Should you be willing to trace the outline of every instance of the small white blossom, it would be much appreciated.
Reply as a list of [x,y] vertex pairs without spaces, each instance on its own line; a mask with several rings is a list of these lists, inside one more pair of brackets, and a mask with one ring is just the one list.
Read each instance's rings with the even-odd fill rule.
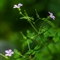
[[5,53],[6,53],[5,56],[13,56],[11,55],[15,53],[10,49],[8,50],[6,50]]
[[24,5],[20,3],[18,5],[14,5],[13,9],[14,8],[19,8]]
[[52,14],[54,13],[48,12],[50,15],[50,19],[51,17],[54,21],[55,20],[55,16]]

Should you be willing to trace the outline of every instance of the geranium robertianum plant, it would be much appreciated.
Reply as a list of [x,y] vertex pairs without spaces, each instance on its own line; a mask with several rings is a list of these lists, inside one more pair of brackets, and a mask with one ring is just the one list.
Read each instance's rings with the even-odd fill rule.
[[[56,59],[54,56],[54,54],[55,54],[59,52],[59,46],[60,44],[58,42],[60,38],[59,32],[60,34],[59,29],[56,29],[58,28],[54,25],[55,24],[50,21],[52,18],[53,22],[55,19],[55,15],[54,17],[53,13],[49,12],[48,11],[49,15],[47,18],[40,18],[40,17],[37,12],[36,10],[36,12],[37,20],[41,20],[45,23],[48,23],[45,25],[44,26],[42,22],[42,24],[39,28],[38,30],[35,26],[35,23],[34,18],[29,16],[24,9],[24,15],[22,12],[21,7],[24,5],[20,3],[18,5],[14,5],[14,7],[12,8],[16,9],[14,8],[18,9],[19,13],[22,17],[20,17],[20,19],[24,19],[28,21],[29,24],[30,22],[30,24],[35,31],[31,33],[31,31],[29,30],[26,31],[27,35],[26,37],[21,30],[21,32],[20,32],[22,36],[24,41],[22,45],[22,47],[25,46],[23,47],[28,46],[28,50],[23,56],[21,52],[17,52],[19,51],[15,49],[14,50],[13,52],[11,49],[4,51],[7,53],[5,55],[1,54],[0,55],[6,58],[6,60],[56,60],[54,59],[58,60],[59,59],[58,55]],[[33,49],[31,48],[31,44],[34,43],[34,45],[35,45]],[[36,43],[38,44],[35,44]]]

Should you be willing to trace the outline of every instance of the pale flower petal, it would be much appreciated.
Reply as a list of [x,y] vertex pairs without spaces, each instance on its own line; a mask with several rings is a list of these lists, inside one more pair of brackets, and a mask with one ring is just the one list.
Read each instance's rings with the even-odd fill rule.
[[24,5],[20,3],[18,5],[14,5],[13,9],[14,8],[19,8]]
[[55,20],[55,16],[52,14],[54,13],[48,12],[50,15],[50,19],[51,17],[54,21]]
[[5,53],[8,53],[10,51],[6,50]]
[[10,49],[8,50],[6,50],[5,53],[6,53],[5,56],[13,56],[11,55],[15,53]]
[[14,6],[13,8],[17,8],[19,6],[15,5]]
[[18,5],[19,7],[24,5],[20,3]]

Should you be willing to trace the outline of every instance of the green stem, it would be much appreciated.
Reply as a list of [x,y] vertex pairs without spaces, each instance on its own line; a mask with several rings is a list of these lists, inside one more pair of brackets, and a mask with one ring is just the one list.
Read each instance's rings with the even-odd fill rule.
[[9,58],[6,56],[0,53],[0,55],[8,60]]
[[37,30],[31,22],[29,22],[35,31],[38,33],[38,31]]
[[42,19],[40,19],[46,22],[54,28],[55,27],[54,23],[53,23],[47,19],[46,18]]
[[27,40],[28,48],[30,50],[31,50],[30,45],[28,41],[26,36],[21,32],[20,32],[24,39]]
[[19,12],[19,15],[20,13],[23,17],[25,15],[22,13],[20,8],[18,8]]
[[[30,19],[27,19],[35,31],[38,33],[37,29],[36,29],[32,23],[31,24]],[[21,9],[19,9],[21,15],[24,16],[25,16],[21,11]],[[25,13],[27,17],[29,16]]]
[[27,41],[29,50],[31,50],[30,45],[28,41],[27,39]]
[[[38,33],[38,32],[34,25],[29,21],[31,19],[28,19],[29,22],[35,31]],[[54,27],[53,23],[49,22],[51,21],[45,20],[46,21],[52,26]],[[49,49],[46,44],[42,41],[43,43],[48,49],[50,53],[51,53],[50,49]],[[26,35],[25,37],[24,35],[21,31],[21,33],[24,39],[27,39]],[[30,47],[29,42],[27,40],[29,50],[31,50]],[[24,16],[22,13],[22,12],[19,13],[23,16]]]
[[24,16],[22,12],[20,10],[20,14],[23,16]]
[[47,20],[46,20],[48,24],[52,26],[52,27],[56,27],[55,26],[51,21]]
[[[38,31],[37,30],[31,22],[29,22],[36,32],[38,33]],[[43,42],[43,39],[42,41],[44,45],[45,46],[46,46],[52,56],[52,54],[50,50],[47,45]],[[54,26],[54,24],[49,21],[47,21],[53,28]],[[38,34],[39,35],[42,33]]]

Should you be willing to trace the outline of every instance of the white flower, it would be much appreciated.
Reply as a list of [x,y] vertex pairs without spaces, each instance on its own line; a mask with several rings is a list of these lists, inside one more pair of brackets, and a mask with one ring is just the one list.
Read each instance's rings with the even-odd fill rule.
[[13,56],[11,55],[15,53],[10,49],[8,50],[6,50],[5,53],[6,53],[5,56]]
[[14,8],[19,8],[24,5],[20,3],[18,5],[14,5],[13,9]]
[[48,12],[50,15],[50,19],[51,17],[54,21],[55,20],[55,16],[52,14],[54,13]]

